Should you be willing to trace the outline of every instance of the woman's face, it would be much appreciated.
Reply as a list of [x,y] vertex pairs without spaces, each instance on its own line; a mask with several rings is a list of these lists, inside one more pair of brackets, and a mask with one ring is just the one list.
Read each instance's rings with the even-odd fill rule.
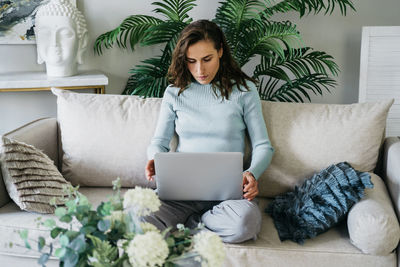
[[186,54],[187,66],[194,79],[201,84],[209,84],[214,78],[218,71],[220,66],[219,61],[223,53],[222,47],[219,51],[214,47],[214,42],[207,40],[202,40],[195,43],[188,47]]

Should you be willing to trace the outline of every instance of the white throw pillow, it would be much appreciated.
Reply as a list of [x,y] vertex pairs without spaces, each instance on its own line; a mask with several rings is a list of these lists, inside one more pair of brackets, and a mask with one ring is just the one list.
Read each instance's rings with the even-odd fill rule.
[[148,187],[154,187],[154,183],[146,181],[144,169],[147,161],[146,151],[154,132],[162,99],[150,98],[144,99],[137,96],[117,95],[102,95],[78,93],[53,88],[52,91],[57,97],[58,120],[61,132],[62,152],[62,175],[74,185],[89,186],[112,186],[112,181],[120,176],[122,187],[132,187],[138,185]]
[[374,189],[365,189],[365,197],[359,202],[355,204],[349,212],[347,222],[350,239],[352,243],[363,252],[367,254],[380,255],[388,255],[397,247],[400,237],[400,227],[385,185],[383,181],[376,175],[371,172],[371,180],[374,185]]
[[372,103],[363,103],[346,105],[326,104],[318,104],[286,103],[262,101],[263,113],[272,146],[276,149],[271,163],[267,170],[259,178],[260,196],[272,197],[293,189],[295,185],[300,185],[308,177],[329,165],[345,161],[359,171],[368,172],[373,171],[376,165],[380,148],[383,141],[387,115],[393,100]]
[[41,151],[30,145],[10,139],[0,135],[0,162],[3,179],[10,197],[22,210],[32,211],[42,213],[53,213],[55,208],[49,201],[56,196],[56,204],[63,204],[61,197],[67,195],[62,188],[69,184],[59,172],[57,168],[49,157]]

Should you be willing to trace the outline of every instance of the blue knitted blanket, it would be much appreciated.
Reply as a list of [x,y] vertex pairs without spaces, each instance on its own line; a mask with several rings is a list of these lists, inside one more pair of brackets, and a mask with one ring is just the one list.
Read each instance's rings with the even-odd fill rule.
[[335,165],[332,165],[309,178],[299,187],[295,187],[294,191],[285,193],[275,198],[266,208],[266,212],[270,214],[273,219],[281,241],[291,240],[303,245],[305,239],[314,237],[319,234],[324,232],[344,219],[351,207],[363,197],[365,188],[373,188],[370,175],[366,172],[361,172],[354,170],[346,161]]

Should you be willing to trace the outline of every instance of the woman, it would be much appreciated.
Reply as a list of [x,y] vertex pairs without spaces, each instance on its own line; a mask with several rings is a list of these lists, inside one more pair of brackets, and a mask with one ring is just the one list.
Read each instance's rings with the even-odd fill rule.
[[224,242],[236,243],[255,238],[260,229],[261,221],[261,214],[254,199],[258,193],[258,186],[257,179],[269,165],[274,150],[270,144],[264,120],[262,115],[260,99],[252,79],[242,72],[231,56],[227,43],[222,31],[215,23],[206,20],[202,20],[191,23],[183,30],[177,43],[168,73],[169,80],[171,84],[165,92],[155,133],[147,151],[149,160],[146,166],[146,178],[152,181],[155,174],[154,167],[154,155],[159,152],[169,152],[169,144],[175,130],[179,137],[178,152],[244,152],[244,141],[246,128],[249,134],[252,145],[252,158],[250,167],[243,174],[243,200],[229,200],[221,202],[209,201],[163,201],[159,211],[152,216],[145,219],[162,230],[168,227],[175,227],[177,223],[185,223],[191,227],[191,222],[201,219],[206,228],[217,233]]

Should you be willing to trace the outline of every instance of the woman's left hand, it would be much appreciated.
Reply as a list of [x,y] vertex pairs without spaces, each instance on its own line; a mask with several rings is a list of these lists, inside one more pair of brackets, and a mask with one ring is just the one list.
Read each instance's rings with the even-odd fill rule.
[[258,187],[258,183],[251,172],[244,172],[243,175],[243,186],[244,198],[245,198],[250,201],[254,199],[258,194],[259,192]]

